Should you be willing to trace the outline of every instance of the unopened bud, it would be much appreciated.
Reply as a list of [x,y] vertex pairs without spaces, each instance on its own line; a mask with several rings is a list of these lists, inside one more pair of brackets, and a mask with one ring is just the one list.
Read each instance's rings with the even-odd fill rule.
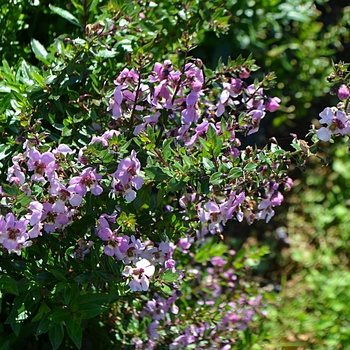
[[338,90],[338,97],[340,100],[344,100],[348,98],[349,98],[350,94],[349,88],[345,85],[344,84],[340,86]]

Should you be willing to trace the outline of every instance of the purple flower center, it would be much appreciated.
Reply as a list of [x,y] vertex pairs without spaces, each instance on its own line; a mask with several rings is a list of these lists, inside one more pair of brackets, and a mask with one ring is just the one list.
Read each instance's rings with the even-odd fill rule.
[[123,190],[123,186],[119,183],[114,186],[115,190],[115,191],[122,192]]
[[138,276],[140,278],[141,278],[144,272],[144,269],[142,268],[138,268],[140,269],[134,269],[133,271],[133,275]]
[[34,164],[35,168],[36,166],[35,172],[40,175],[44,175],[43,174],[45,170],[46,166],[45,164],[40,162],[41,161],[36,161]]
[[60,198],[62,201],[66,201],[69,197],[70,199],[70,192],[64,189],[63,189],[61,190],[60,191]]
[[7,228],[8,234],[9,239],[12,240],[16,240],[17,236],[20,232],[20,230],[19,229],[11,228]]
[[86,186],[89,187],[92,185],[93,185],[93,180],[92,180],[90,175],[87,175],[83,177],[80,182],[81,184]]
[[212,222],[217,222],[219,218],[219,213],[211,213],[210,215]]
[[127,171],[130,175],[134,176],[138,175],[137,174],[135,170],[133,164],[131,167],[130,165],[127,169]]
[[344,123],[339,119],[335,118],[333,118],[331,128],[330,126],[330,130],[334,131],[337,127],[340,130],[344,129],[345,127]]

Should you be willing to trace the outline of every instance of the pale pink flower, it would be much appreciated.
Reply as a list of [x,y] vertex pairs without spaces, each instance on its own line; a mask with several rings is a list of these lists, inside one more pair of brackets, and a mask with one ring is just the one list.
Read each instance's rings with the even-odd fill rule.
[[155,268],[146,258],[136,262],[136,268],[132,268],[131,266],[125,266],[123,273],[124,277],[130,277],[134,278],[129,282],[129,287],[134,291],[147,291],[149,287],[149,280],[153,275],[155,271]]

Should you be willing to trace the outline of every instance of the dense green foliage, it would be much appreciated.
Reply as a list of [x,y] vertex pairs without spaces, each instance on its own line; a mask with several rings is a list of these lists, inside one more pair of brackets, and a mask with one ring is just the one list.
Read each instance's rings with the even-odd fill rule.
[[[3,29],[0,39],[0,176],[6,196],[17,196],[11,211],[18,215],[26,214],[30,198],[4,182],[13,157],[23,151],[24,141],[37,142],[42,152],[63,143],[79,149],[85,147],[88,160],[110,174],[116,170],[115,158],[100,144],[91,144],[91,136],[118,127],[106,109],[115,86],[113,82],[124,68],[135,67],[150,72],[154,63],[170,59],[181,69],[191,56],[203,59],[206,83],[217,74],[229,74],[243,68],[253,71],[258,69],[251,57],[226,63],[229,57],[252,56],[263,69],[256,74],[262,79],[270,70],[277,74],[277,82],[274,91],[282,100],[282,108],[275,119],[266,123],[277,127],[277,139],[289,132],[286,128],[302,122],[303,133],[320,111],[319,103],[329,89],[326,78],[332,69],[331,61],[348,40],[345,30],[350,12],[346,7],[333,23],[322,23],[329,8],[328,1],[239,1],[117,1],[55,1],[54,6],[42,1],[11,1],[1,9],[0,24]],[[262,293],[268,305],[257,303],[253,321],[249,329],[235,330],[235,349],[260,349],[269,344],[273,348],[298,345],[313,349],[346,348],[350,340],[347,283],[350,277],[348,239],[349,164],[348,155],[341,146],[330,151],[329,157],[336,159],[320,172],[320,160],[307,166],[305,175],[296,170],[297,184],[281,214],[268,225],[248,226],[250,239],[239,240],[235,232],[226,232],[225,244],[215,237],[189,254],[185,250],[177,253],[179,271],[194,267],[182,284],[178,308],[186,311],[175,323],[175,316],[171,314],[172,327],[158,330],[166,344],[170,344],[169,328],[177,336],[184,330],[192,312],[194,318],[214,325],[221,316],[216,310],[226,303],[225,290],[235,302],[243,295],[247,297],[245,309]],[[91,246],[92,259],[76,260],[81,227],[90,227],[87,237],[93,236],[97,218],[96,209],[104,207],[112,215],[116,202],[111,197],[95,198],[90,192],[86,198],[87,208],[66,231],[42,237],[19,258],[2,252],[0,270],[5,272],[0,280],[1,294],[0,347],[4,350],[30,343],[40,348],[118,348],[136,339],[146,340],[150,319],[134,318],[132,314],[146,303],[146,297],[136,297],[121,284],[123,265],[106,254],[100,261],[101,249]],[[169,213],[161,212],[161,205],[172,205],[170,196],[185,184],[197,189],[200,195],[208,195],[209,182],[199,175],[203,163],[211,182],[221,185],[220,171],[229,171],[232,178],[241,177],[223,163],[215,166],[212,160],[220,155],[219,149],[226,140],[212,135],[200,144],[205,148],[188,158],[180,148],[170,151],[170,141],[164,140],[161,158],[152,150],[159,140],[150,127],[139,143],[121,135],[113,138],[109,147],[118,150],[118,161],[128,156],[131,148],[148,155],[140,159],[149,181],[140,191],[134,204],[118,201],[123,213],[116,223],[130,236],[137,227],[149,228],[148,237],[159,243],[166,237],[152,233],[152,226],[162,219],[164,229],[170,225],[173,229],[170,239],[179,237],[192,226],[183,227],[177,223],[179,212]],[[224,257],[228,261],[217,282],[223,291],[209,312],[202,307],[202,300],[211,300],[216,294],[211,288],[212,258]],[[178,273],[159,273],[155,286],[169,299]],[[175,153],[176,182],[159,164],[159,159],[170,160]],[[243,175],[258,182],[259,177],[246,161]],[[230,266],[234,267],[238,283],[233,289],[225,274],[231,273]],[[275,161],[284,152],[275,146],[265,153]],[[73,155],[68,155],[62,172],[73,172]],[[277,261],[276,272],[268,274],[266,267],[272,257]],[[38,199],[45,194],[45,186],[34,185],[33,192]],[[212,337],[208,331],[200,338],[204,347],[209,345]],[[213,84],[213,95],[219,91],[219,84]],[[266,162],[264,153],[259,156],[260,165]],[[265,82],[271,88],[272,75]],[[276,293],[277,286],[281,284],[281,293]],[[157,182],[157,191],[151,188]],[[8,210],[2,201],[2,210]]]

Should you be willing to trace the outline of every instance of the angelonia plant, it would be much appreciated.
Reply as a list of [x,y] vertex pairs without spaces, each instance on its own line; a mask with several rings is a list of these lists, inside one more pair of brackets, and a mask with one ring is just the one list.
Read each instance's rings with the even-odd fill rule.
[[[147,52],[129,55],[124,62],[112,63],[117,53],[106,47],[118,31],[128,28],[124,18],[123,25],[88,25],[85,39],[58,38],[50,53],[43,53],[41,71],[22,60],[16,73],[3,62],[2,73],[9,85],[5,117],[18,136],[3,150],[8,160],[1,163],[7,174],[1,186],[0,245],[0,287],[2,295],[2,308],[8,315],[1,329],[5,336],[0,341],[1,346],[9,349],[18,339],[34,335],[38,339],[48,339],[53,349],[73,346],[80,348],[98,322],[113,329],[113,341],[109,335],[108,346],[142,349],[209,349],[244,348],[248,335],[255,336],[250,328],[255,315],[265,313],[262,297],[244,281],[252,256],[257,259],[269,252],[263,247],[253,252],[238,253],[224,245],[226,223],[231,220],[253,224],[256,219],[269,222],[283,201],[283,191],[290,190],[293,183],[287,172],[291,159],[299,163],[313,151],[304,140],[293,139],[294,152],[283,150],[274,142],[262,148],[251,145],[243,147],[241,143],[259,131],[260,121],[278,109],[280,100],[269,93],[276,77],[272,73],[259,80],[253,77],[258,68],[252,58],[231,60],[213,70],[206,68],[204,62],[191,56],[194,45],[191,36],[185,32],[176,51],[163,61],[157,61]],[[336,108],[328,108],[320,114],[323,127],[314,132],[313,141],[329,141],[333,135],[347,135],[350,129],[347,111],[349,91],[344,73],[338,65],[336,75],[341,81],[338,96],[343,102]]]

